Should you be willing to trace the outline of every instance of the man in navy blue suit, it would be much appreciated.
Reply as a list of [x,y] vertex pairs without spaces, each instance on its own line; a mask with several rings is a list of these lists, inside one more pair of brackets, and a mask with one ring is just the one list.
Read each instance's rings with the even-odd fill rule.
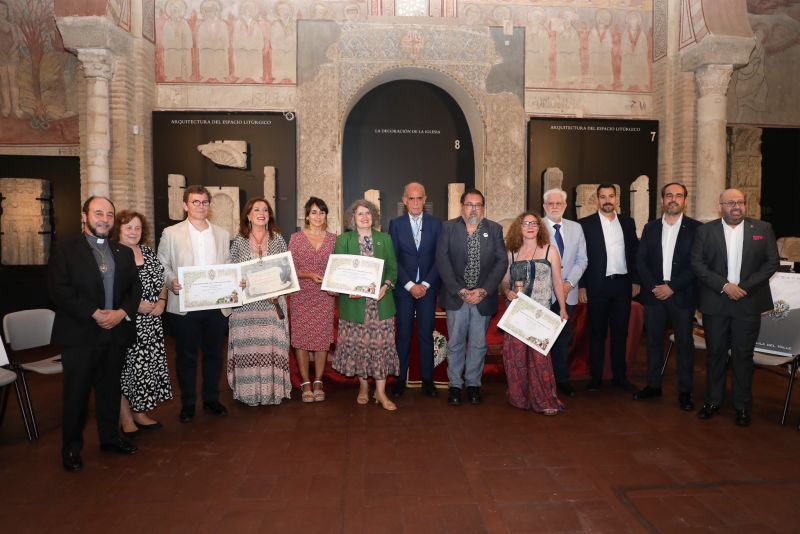
[[626,350],[631,301],[640,291],[636,269],[636,257],[638,242],[633,219],[616,212],[619,202],[615,186],[611,184],[600,184],[597,189],[598,213],[583,218],[578,221],[583,228],[587,247],[588,265],[580,282],[579,301],[588,303],[588,320],[590,331],[590,346],[589,363],[591,378],[588,391],[597,391],[601,388],[605,354],[605,340],[609,327],[611,334],[611,360],[613,376],[612,385],[632,393],[638,389],[627,379]]
[[440,283],[436,260],[436,248],[442,225],[438,219],[424,212],[426,196],[424,187],[420,183],[413,182],[406,185],[402,199],[408,213],[390,221],[389,231],[398,261],[398,278],[395,290],[397,337],[397,347],[400,363],[399,378],[392,395],[398,399],[405,392],[414,320],[416,316],[418,346],[423,394],[435,398],[437,394],[433,381],[433,337],[437,296]]
[[665,185],[661,191],[663,217],[649,222],[644,228],[637,255],[637,268],[643,289],[641,298],[645,308],[648,362],[647,384],[643,389],[634,394],[634,399],[639,400],[661,396],[661,392],[664,336],[668,321],[673,327],[677,351],[679,406],[686,411],[694,410],[692,399],[694,363],[693,320],[695,308],[695,277],[691,266],[690,257],[696,229],[702,224],[684,214],[688,189],[682,184],[673,182]]

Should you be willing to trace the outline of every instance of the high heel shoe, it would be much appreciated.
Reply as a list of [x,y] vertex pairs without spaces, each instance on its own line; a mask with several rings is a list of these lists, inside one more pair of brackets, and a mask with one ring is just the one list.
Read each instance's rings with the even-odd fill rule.
[[380,398],[376,395],[374,398],[376,404],[380,404],[385,410],[389,411],[393,411],[397,410],[396,404],[387,398]]
[[369,390],[368,388],[365,390],[360,390],[358,395],[357,398],[357,403],[360,405],[364,405],[368,404],[369,400]]

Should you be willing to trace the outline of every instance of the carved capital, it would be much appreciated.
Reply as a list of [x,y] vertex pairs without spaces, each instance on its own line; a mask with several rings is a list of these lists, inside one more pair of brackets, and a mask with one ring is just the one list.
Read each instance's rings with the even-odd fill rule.
[[77,56],[83,68],[86,78],[103,78],[110,81],[113,75],[114,65],[113,56],[109,50],[101,48],[80,48],[76,50]]
[[695,70],[695,80],[698,92],[700,97],[711,96],[725,96],[727,92],[730,80],[733,70],[733,66],[729,64],[708,64],[700,67]]

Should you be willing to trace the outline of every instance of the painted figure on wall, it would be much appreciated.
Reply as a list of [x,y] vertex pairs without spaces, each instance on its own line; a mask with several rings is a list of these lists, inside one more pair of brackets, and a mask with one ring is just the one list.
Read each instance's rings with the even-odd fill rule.
[[630,11],[626,17],[626,29],[622,32],[620,44],[621,64],[620,80],[623,90],[635,90],[644,91],[649,90],[650,84],[649,58],[648,51],[648,42],[646,33],[642,27],[642,21],[641,14],[636,11]]
[[735,95],[737,110],[737,119],[743,121],[755,114],[755,116],[765,111],[768,91],[765,68],[765,50],[764,46],[765,32],[762,27],[755,31],[756,42],[748,63],[741,68],[734,71],[731,87],[731,93]]
[[589,62],[588,75],[592,84],[597,86],[597,89],[611,89],[614,82],[612,59],[612,34],[611,30],[612,14],[608,9],[598,9],[595,15],[595,23],[588,35],[588,54]]
[[273,83],[293,83],[295,78],[296,50],[296,23],[293,9],[288,2],[279,2],[275,8],[277,19],[272,24],[270,30],[270,43],[272,51],[272,77]]
[[167,81],[189,81],[192,70],[191,50],[192,46],[192,36],[190,26],[185,18],[187,7],[184,0],[167,0],[165,11],[167,18],[162,28],[161,41],[164,52],[164,75]]
[[265,38],[259,18],[259,7],[254,0],[246,0],[241,6],[240,16],[236,23],[232,38],[232,43],[234,51],[234,66],[236,75],[239,81],[256,82],[263,82],[264,62],[264,50]]
[[560,17],[551,19],[551,29],[555,34],[556,62],[556,76],[560,87],[569,87],[577,85],[580,79],[581,70],[580,61],[580,40],[579,35],[574,25],[578,20],[578,13],[572,8],[566,8],[561,11]]
[[528,11],[525,38],[525,77],[527,86],[542,87],[550,83],[550,33],[547,27],[547,14],[542,8],[535,7]]
[[476,5],[472,4],[467,4],[461,13],[463,17],[466,25],[474,26],[480,24],[482,16],[480,8]]
[[228,52],[228,27],[222,19],[222,6],[219,0],[204,0],[200,6],[202,18],[197,30],[197,43],[199,58],[199,75],[207,81],[225,82],[229,75]]
[[12,114],[20,119],[24,115],[20,105],[19,85],[17,80],[20,61],[20,48],[19,28],[11,21],[9,9],[7,5],[0,3],[0,97],[2,101],[2,116],[7,117]]

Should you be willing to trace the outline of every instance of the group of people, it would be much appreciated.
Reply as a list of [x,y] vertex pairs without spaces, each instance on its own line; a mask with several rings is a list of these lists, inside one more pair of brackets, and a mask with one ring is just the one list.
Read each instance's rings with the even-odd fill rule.
[[[387,234],[380,231],[378,210],[369,200],[357,200],[344,213],[348,230],[337,237],[327,229],[328,205],[314,196],[305,203],[304,227],[285,242],[266,198],[249,199],[242,212],[238,235],[233,237],[207,219],[212,196],[202,185],[188,186],[182,200],[187,219],[164,230],[157,252],[147,245],[150,232],[145,216],[133,211],[117,212],[106,197],[92,196],[82,206],[83,234],[56,243],[51,254],[48,285],[57,310],[51,340],[63,346],[64,388],[62,464],[69,472],[82,469],[81,450],[89,396],[94,387],[101,450],[134,454],[137,433],[163,427],[147,413],[172,396],[164,340],[164,311],[175,339],[175,364],[181,400],[180,422],[188,423],[195,417],[198,354],[202,355],[201,407],[208,415],[225,416],[228,410],[219,402],[219,381],[223,366],[222,342],[228,331],[227,378],[235,399],[247,405],[279,404],[290,395],[289,351],[293,347],[302,379],[300,399],[305,403],[325,401],[323,375],[334,336],[334,307],[338,299],[338,332],[331,366],[342,375],[359,378],[358,405],[370,403],[370,379],[375,403],[392,412],[406,391],[411,346],[416,340],[423,394],[435,398],[433,334],[437,304],[447,312],[449,404],[456,406],[465,401],[480,405],[488,326],[501,297],[510,302],[522,293],[559,315],[566,325],[546,356],[506,333],[502,351],[510,405],[552,416],[565,409],[557,395],[575,396],[569,373],[570,316],[577,302],[587,303],[590,337],[590,392],[602,388],[606,335],[610,329],[612,385],[644,399],[661,396],[660,364],[667,325],[671,323],[677,343],[679,406],[693,411],[693,321],[696,305],[702,313],[708,347],[708,382],[705,403],[697,415],[705,420],[718,412],[723,398],[728,352],[732,356],[734,405],[738,425],[750,424],[753,347],[758,335],[760,313],[773,307],[768,281],[779,265],[776,243],[769,223],[747,218],[743,194],[731,188],[720,195],[721,219],[703,225],[685,215],[687,189],[680,183],[668,183],[661,190],[663,216],[647,224],[639,241],[632,219],[618,212],[619,202],[614,185],[602,184],[597,188],[598,212],[576,222],[564,218],[568,195],[561,189],[548,190],[543,197],[544,218],[531,210],[516,216],[504,238],[502,225],[485,217],[486,201],[479,189],[468,189],[461,197],[461,216],[443,223],[425,211],[426,193],[422,183],[407,183],[402,197],[407,213],[391,221]],[[246,261],[291,250],[301,290],[288,297],[270,299],[221,310],[180,311],[178,268]],[[385,261],[377,300],[322,291],[322,280],[330,254],[368,255]],[[648,384],[640,390],[627,379],[626,348],[631,302],[641,290],[647,328]],[[397,376],[393,391],[386,390],[388,376]]]

